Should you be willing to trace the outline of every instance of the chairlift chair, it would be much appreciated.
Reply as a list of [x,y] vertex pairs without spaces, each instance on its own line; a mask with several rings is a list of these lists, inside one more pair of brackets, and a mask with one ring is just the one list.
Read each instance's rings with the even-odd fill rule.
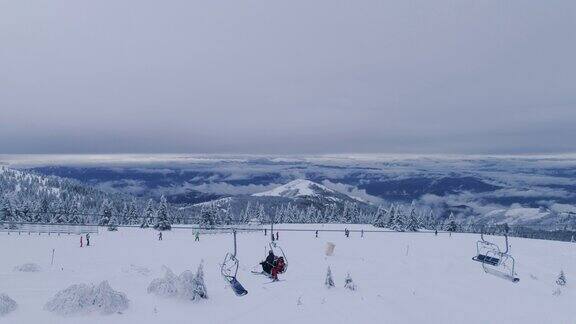
[[221,266],[221,273],[224,278],[230,285],[234,292],[238,296],[245,296],[248,292],[237,279],[237,274],[239,267],[239,262],[236,256],[237,251],[236,234],[236,230],[233,230],[234,242],[234,252],[232,253],[228,252],[225,256],[224,260]]
[[477,254],[471,259],[481,263],[485,273],[488,273],[509,281],[516,283],[520,281],[515,271],[515,259],[509,252],[508,234],[504,234],[506,247],[503,252],[498,245],[484,239],[483,232],[481,232],[481,240],[477,241]]

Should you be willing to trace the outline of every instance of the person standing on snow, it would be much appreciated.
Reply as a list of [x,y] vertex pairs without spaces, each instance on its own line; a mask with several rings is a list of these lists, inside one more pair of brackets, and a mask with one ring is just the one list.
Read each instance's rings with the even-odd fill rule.
[[198,230],[195,234],[195,242],[199,242],[199,233]]
[[83,236],[81,236],[80,239],[80,246],[82,249],[83,245]]
[[318,238],[318,230],[316,230],[315,233],[315,237]]
[[90,233],[86,233],[86,246],[90,246]]
[[158,234],[158,240],[161,241],[162,241],[163,237],[163,233],[160,231]]
[[280,240],[279,239],[279,233],[277,230],[276,235],[276,241]]

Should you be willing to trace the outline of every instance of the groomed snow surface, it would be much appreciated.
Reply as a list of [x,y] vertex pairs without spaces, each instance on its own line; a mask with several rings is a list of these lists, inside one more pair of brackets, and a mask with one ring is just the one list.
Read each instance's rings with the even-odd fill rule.
[[[0,244],[4,252],[0,262],[0,294],[5,294],[18,302],[18,308],[0,318],[1,323],[140,323],[266,323],[420,323],[574,323],[576,316],[574,282],[576,275],[576,245],[572,243],[511,238],[511,243],[521,281],[515,284],[484,273],[479,263],[472,261],[478,236],[470,234],[439,234],[437,238],[431,233],[366,233],[364,238],[354,231],[348,239],[341,233],[320,232],[319,238],[315,238],[313,232],[280,232],[280,243],[286,252],[289,266],[287,273],[280,277],[286,280],[271,284],[269,278],[249,273],[264,256],[269,238],[260,233],[243,233],[238,235],[239,280],[249,292],[245,297],[237,297],[220,276],[220,265],[226,252],[232,249],[232,234],[203,235],[198,243],[190,230],[177,230],[164,233],[163,241],[158,241],[156,231],[120,228],[118,232],[101,231],[99,235],[93,235],[90,247],[79,248],[79,236],[0,235]],[[209,299],[163,298],[147,291],[154,278],[165,278],[166,266],[176,273],[197,270],[202,261]],[[52,312],[47,310],[55,299],[82,300],[86,295],[89,301],[102,300],[107,311],[89,307],[74,311]],[[34,273],[14,271],[14,267],[28,262],[39,264],[43,271]],[[341,228],[345,225],[280,225],[279,228]],[[558,296],[555,282],[561,269],[566,273],[567,283]],[[329,266],[336,286],[328,290],[324,285]],[[356,286],[355,292],[343,287],[348,272]],[[325,256],[326,242],[335,243],[334,256]],[[52,249],[55,249],[54,266],[50,265]],[[501,244],[502,238],[489,237]],[[182,278],[194,278],[190,272]]]

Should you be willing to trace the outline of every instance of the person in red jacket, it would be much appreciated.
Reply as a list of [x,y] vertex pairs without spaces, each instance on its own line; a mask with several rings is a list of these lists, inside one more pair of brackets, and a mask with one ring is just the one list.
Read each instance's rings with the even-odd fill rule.
[[271,274],[273,281],[278,281],[278,273],[282,273],[284,271],[285,263],[284,259],[283,257],[279,257],[275,259],[274,266],[271,271]]

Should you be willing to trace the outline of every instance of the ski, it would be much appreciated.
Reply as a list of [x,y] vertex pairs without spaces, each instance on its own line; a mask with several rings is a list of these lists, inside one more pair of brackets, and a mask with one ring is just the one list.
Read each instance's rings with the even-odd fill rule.
[[271,284],[280,282],[287,281],[284,279],[277,279],[279,280],[274,280],[264,283],[265,284]]

